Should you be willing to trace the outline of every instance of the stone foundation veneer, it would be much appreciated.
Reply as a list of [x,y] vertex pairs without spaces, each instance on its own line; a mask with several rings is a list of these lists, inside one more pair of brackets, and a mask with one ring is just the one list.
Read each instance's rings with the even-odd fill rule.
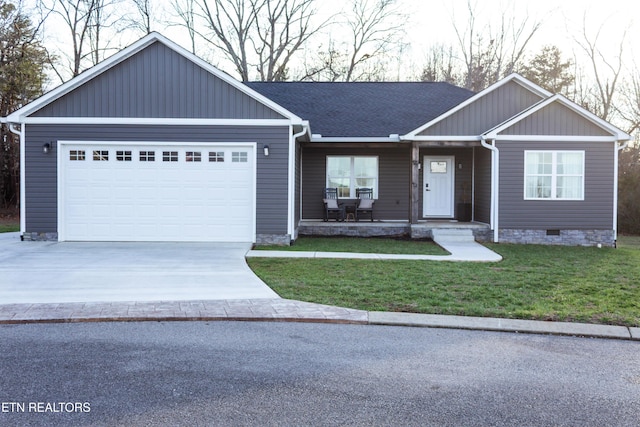
[[615,247],[614,230],[560,230],[559,235],[547,235],[547,230],[508,229],[500,229],[499,234],[499,242],[504,243],[531,244],[555,245],[578,246],[595,246],[599,244],[606,247]]
[[26,232],[20,237],[24,241],[58,241],[58,232]]
[[283,235],[273,234],[256,234],[256,245],[278,245],[287,246],[291,245],[291,236],[288,234]]

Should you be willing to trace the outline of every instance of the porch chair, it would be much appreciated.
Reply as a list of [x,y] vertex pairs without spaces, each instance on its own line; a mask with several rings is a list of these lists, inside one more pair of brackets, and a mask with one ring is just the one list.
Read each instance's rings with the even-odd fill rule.
[[357,188],[356,191],[357,203],[355,211],[355,218],[358,222],[361,214],[366,214],[370,215],[371,222],[373,222],[373,213],[374,205],[375,201],[373,197],[373,188]]
[[323,219],[326,223],[329,219],[329,216],[333,214],[335,215],[336,221],[344,221],[345,215],[345,208],[342,203],[339,202],[338,195],[338,188],[325,188],[323,192],[324,218]]

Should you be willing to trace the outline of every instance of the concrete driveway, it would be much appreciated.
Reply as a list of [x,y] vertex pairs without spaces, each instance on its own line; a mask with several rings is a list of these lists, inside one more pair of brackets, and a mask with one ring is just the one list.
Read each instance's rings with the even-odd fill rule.
[[128,301],[167,301],[278,298],[277,294],[264,284],[247,266],[245,256],[251,245],[247,243],[137,243],[21,242],[18,233],[0,233],[0,304],[27,303],[95,302]]

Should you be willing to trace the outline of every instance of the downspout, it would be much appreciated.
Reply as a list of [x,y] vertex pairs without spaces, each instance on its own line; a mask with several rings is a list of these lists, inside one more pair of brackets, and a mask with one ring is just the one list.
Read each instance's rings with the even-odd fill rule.
[[492,151],[492,171],[491,202],[491,217],[490,222],[494,232],[493,242],[498,244],[499,240],[499,151],[495,144],[495,139],[491,140],[491,144],[487,143],[485,136],[481,134],[481,145],[486,148]]
[[9,131],[19,136],[20,152],[20,232],[21,238],[23,237],[26,229],[26,217],[25,188],[25,133],[24,124],[20,124],[20,129],[16,128],[17,123],[9,123]]
[[618,221],[617,217],[618,213],[618,190],[619,182],[618,184],[619,176],[619,153],[623,150],[628,146],[628,141],[618,147],[618,140],[615,144],[614,159],[614,191],[613,214],[613,221],[614,245],[616,245],[617,239],[617,233]]
[[309,124],[307,120],[302,123],[302,130],[299,132],[291,135],[291,139],[289,153],[290,153],[289,172],[290,191],[289,204],[290,202],[289,212],[290,220],[288,226],[289,228],[288,233],[292,239],[296,239],[295,232],[296,228],[295,219],[295,175],[296,153],[296,142],[297,138],[305,134],[309,131]]

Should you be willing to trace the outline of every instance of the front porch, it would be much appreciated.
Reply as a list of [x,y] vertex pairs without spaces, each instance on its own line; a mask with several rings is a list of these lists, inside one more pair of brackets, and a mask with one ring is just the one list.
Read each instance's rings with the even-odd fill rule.
[[298,234],[302,236],[340,236],[363,237],[388,237],[422,239],[433,239],[433,230],[470,230],[476,241],[487,242],[491,240],[491,231],[489,225],[477,222],[460,222],[453,220],[439,220],[421,221],[412,225],[409,221],[363,221],[359,222],[349,221],[342,222],[315,220],[300,220],[298,230]]

